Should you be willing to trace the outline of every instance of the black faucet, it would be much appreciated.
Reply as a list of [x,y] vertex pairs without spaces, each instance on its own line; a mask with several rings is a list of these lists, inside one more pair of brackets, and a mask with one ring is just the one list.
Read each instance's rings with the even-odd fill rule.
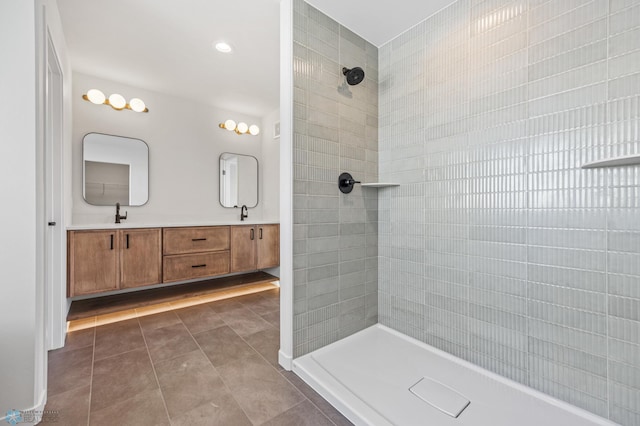
[[248,218],[248,210],[246,205],[242,205],[241,210],[241,221],[244,221],[245,218]]
[[117,224],[121,223],[121,220],[126,220],[128,212],[125,212],[125,215],[123,216],[120,215],[120,203],[116,203],[116,207],[115,222]]

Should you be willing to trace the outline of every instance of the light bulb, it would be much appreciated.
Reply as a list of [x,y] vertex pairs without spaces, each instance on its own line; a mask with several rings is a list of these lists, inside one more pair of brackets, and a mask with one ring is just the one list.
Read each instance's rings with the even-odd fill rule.
[[239,122],[237,126],[237,131],[242,134],[243,134],[247,133],[248,129],[248,125],[246,123],[242,122]]
[[122,95],[118,94],[113,94],[109,96],[109,104],[115,109],[119,110],[123,109],[126,105],[126,101],[124,97]]
[[224,128],[230,131],[234,131],[236,128],[236,124],[234,120],[229,119],[224,122]]
[[132,98],[129,102],[130,109],[136,112],[144,112],[146,108],[145,104],[141,99],[137,98]]
[[249,128],[249,133],[254,136],[259,134],[260,130],[258,126],[256,125],[251,125]]
[[217,50],[223,53],[230,53],[232,50],[231,46],[228,44],[224,42],[219,42],[215,44],[216,51]]
[[87,99],[94,104],[102,104],[105,102],[106,98],[104,94],[104,93],[97,89],[92,89],[87,92]]

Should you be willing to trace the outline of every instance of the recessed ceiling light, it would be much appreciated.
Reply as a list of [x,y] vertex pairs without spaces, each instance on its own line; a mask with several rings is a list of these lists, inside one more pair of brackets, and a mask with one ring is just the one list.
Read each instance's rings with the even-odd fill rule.
[[215,44],[216,51],[217,50],[223,53],[230,53],[232,50],[231,46],[228,44],[224,42],[219,42]]

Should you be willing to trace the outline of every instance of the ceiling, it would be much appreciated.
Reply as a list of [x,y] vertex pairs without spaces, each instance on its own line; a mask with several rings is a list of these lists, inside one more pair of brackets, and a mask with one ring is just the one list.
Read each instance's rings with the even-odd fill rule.
[[[220,108],[256,116],[264,116],[279,107],[279,0],[107,0],[57,0],[66,39],[72,70],[129,85],[194,100]],[[213,49],[213,44],[223,39],[235,49],[232,54],[222,54]]]
[[[264,116],[279,107],[279,0],[57,0],[73,71],[129,85],[197,101],[216,107],[259,117]],[[307,0],[314,6],[375,45],[380,46],[452,2],[454,0],[397,0],[393,1],[349,0]],[[218,53],[212,46],[223,39],[235,49],[231,54]]]
[[377,47],[381,46],[455,1],[453,0],[346,0],[305,0],[310,4],[362,37]]

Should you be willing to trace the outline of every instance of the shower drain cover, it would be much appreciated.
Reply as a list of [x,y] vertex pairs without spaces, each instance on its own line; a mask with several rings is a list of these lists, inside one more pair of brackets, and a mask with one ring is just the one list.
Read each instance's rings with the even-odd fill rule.
[[425,402],[437,409],[450,416],[456,418],[465,410],[470,403],[468,399],[459,393],[445,385],[429,378],[424,377],[409,389],[409,391]]

